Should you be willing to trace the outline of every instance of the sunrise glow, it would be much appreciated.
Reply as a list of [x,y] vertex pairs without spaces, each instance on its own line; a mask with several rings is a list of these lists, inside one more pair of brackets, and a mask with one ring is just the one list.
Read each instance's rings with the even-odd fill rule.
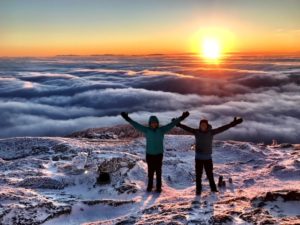
[[[191,53],[204,55],[205,59],[219,59],[229,52],[261,52],[265,53],[288,52],[299,52],[300,48],[298,43],[300,38],[299,26],[299,3],[291,3],[287,4],[283,1],[279,1],[266,11],[256,9],[267,6],[259,1],[251,1],[251,4],[241,2],[229,1],[192,1],[188,3],[180,1],[141,1],[137,4],[133,1],[92,1],[85,5],[80,1],[62,0],[42,1],[32,0],[24,1],[12,0],[0,2],[0,13],[1,17],[0,56],[46,56],[61,55],[120,54],[124,55],[141,54],[156,54]],[[278,15],[282,15],[282,20],[277,21]],[[149,12],[156,12],[155,17]]]
[[202,44],[202,54],[205,59],[215,60],[220,58],[221,54],[221,49],[220,42],[216,39],[212,38],[208,38],[204,40]]

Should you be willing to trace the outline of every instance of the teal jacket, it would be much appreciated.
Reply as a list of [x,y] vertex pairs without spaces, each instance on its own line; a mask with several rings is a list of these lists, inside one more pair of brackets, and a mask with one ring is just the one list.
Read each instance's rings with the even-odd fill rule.
[[[150,127],[144,126],[129,118],[128,122],[136,129],[144,134],[146,138],[146,153],[152,155],[154,155],[163,154],[164,150],[164,145],[163,143],[164,139],[164,135],[179,123],[182,119],[178,118],[174,120],[170,123],[164,126],[159,127],[155,129],[153,129]],[[149,125],[152,121],[159,122],[156,116],[151,116],[149,120]]]

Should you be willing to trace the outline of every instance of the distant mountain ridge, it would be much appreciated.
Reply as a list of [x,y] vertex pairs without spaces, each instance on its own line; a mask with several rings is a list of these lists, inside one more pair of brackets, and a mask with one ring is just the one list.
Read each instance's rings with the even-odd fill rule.
[[[94,128],[90,128],[82,131],[78,131],[66,136],[66,137],[77,138],[82,138],[109,139],[118,139],[131,138],[135,138],[143,136],[141,132],[138,131],[130,125],[118,125],[110,127]],[[179,135],[187,135],[190,133],[188,133],[183,130],[179,128],[175,127],[175,128],[171,130],[168,134]]]

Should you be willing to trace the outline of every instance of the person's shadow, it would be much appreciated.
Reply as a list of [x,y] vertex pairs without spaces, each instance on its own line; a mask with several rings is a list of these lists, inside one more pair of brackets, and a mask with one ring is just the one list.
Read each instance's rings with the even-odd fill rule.
[[214,215],[214,205],[219,199],[219,197],[215,194],[205,194],[204,196],[202,192],[202,195],[198,195],[194,197],[195,198],[191,201],[190,208],[188,217],[189,222],[195,223],[196,224],[200,224],[207,223],[210,218]]
[[149,208],[151,208],[151,206],[155,205],[157,199],[160,197],[161,193],[153,192],[145,192],[144,196],[143,194],[141,200],[141,204],[140,208],[141,210],[145,210]]

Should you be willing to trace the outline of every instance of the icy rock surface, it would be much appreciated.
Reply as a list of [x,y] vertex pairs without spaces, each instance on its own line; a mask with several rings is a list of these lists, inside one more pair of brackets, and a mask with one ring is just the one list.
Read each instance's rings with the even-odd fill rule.
[[[165,151],[163,165],[163,192],[159,194],[154,192],[150,193],[145,192],[147,179],[147,166],[145,162],[145,140],[139,137],[132,139],[120,138],[110,135],[96,139],[82,137],[78,138],[13,138],[0,140],[0,224],[43,224],[47,225],[60,224],[201,224],[300,224],[300,157],[299,145],[279,144],[272,146],[258,145],[251,143],[228,141],[215,141],[213,154],[215,179],[217,183],[218,176],[223,176],[226,186],[219,189],[219,193],[215,194],[210,192],[208,183],[203,174],[203,192],[201,196],[195,196],[194,151],[191,149],[195,139],[191,136],[182,136],[168,135],[165,139]],[[110,182],[106,184],[96,184],[100,171],[110,174]]]

